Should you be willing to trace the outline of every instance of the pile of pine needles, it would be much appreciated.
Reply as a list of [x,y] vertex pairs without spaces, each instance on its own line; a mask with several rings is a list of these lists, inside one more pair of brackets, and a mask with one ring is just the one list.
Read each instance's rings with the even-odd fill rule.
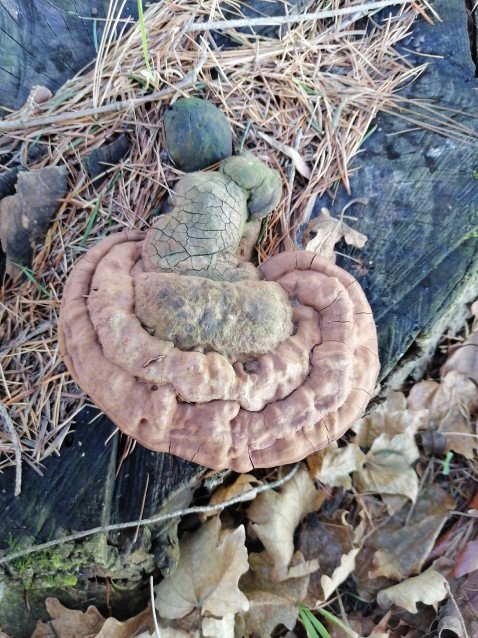
[[[282,173],[284,187],[282,203],[268,221],[258,246],[259,261],[279,251],[281,246],[294,247],[298,227],[310,217],[313,200],[342,183],[348,191],[353,162],[379,110],[393,110],[416,124],[408,102],[401,100],[397,90],[424,69],[414,68],[394,47],[410,34],[412,23],[419,14],[429,20],[435,16],[426,1],[395,0],[393,10],[382,10],[391,0],[373,3],[351,0],[309,3],[308,15],[281,18],[278,37],[255,36],[225,18],[216,0],[163,0],[151,7],[135,25],[119,19],[124,2],[111,2],[94,67],[68,81],[51,99],[39,105],[32,100],[0,122],[0,153],[12,159],[1,171],[20,161],[31,169],[61,164],[67,166],[69,191],[43,244],[37,248],[30,278],[7,282],[2,291],[0,321],[3,343],[0,347],[0,385],[4,397],[0,417],[0,470],[15,463],[19,477],[20,459],[41,471],[38,463],[57,450],[87,398],[68,375],[58,353],[57,325],[63,286],[69,272],[81,256],[102,237],[124,229],[145,229],[164,197],[181,174],[170,162],[165,151],[162,114],[167,105],[181,96],[200,96],[218,105],[232,125],[235,151],[249,149]],[[106,169],[103,180],[90,180],[84,162],[93,150],[114,140],[121,132],[131,141],[131,148],[120,164]],[[233,41],[234,47],[218,46],[218,34]],[[439,126],[430,115],[428,126]],[[241,2],[234,3],[239,16]]]

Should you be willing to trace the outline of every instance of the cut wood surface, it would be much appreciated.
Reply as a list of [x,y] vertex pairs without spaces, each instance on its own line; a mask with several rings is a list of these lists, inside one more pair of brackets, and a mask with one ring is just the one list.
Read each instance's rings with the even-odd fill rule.
[[[101,40],[104,21],[108,12],[109,0],[96,0],[92,2],[85,0],[56,0],[52,2],[45,0],[0,0],[0,109],[17,109],[24,103],[32,86],[44,85],[54,92],[66,81],[81,69],[94,60],[98,44]],[[137,0],[127,0],[122,13],[123,18],[137,19]]]
[[[121,522],[131,521],[184,508],[189,504],[193,487],[205,469],[167,454],[156,454],[138,445],[122,463],[124,440],[119,442],[115,426],[95,409],[86,408],[82,411],[74,429],[64,441],[60,455],[46,459],[39,471],[30,467],[24,469],[22,494],[13,498],[12,480],[13,472],[8,470],[0,475],[0,505],[3,515],[0,519],[1,550],[12,550],[64,536],[74,531]],[[153,531],[142,528],[92,536],[80,544],[70,543],[13,562],[0,571],[0,626],[17,638],[30,635],[37,619],[45,615],[44,599],[48,594],[57,595],[74,606],[87,605],[94,599],[103,610],[107,602],[124,613],[124,598],[128,601],[128,614],[132,598],[140,610],[148,597],[147,584],[140,588],[141,573],[154,571],[159,567],[167,574],[177,558],[176,518],[168,523],[155,526]],[[125,591],[114,587],[115,581],[129,582]],[[25,594],[29,601],[30,613],[25,609]]]
[[[353,204],[346,212],[358,218],[355,228],[369,237],[363,249],[347,249],[345,245],[338,248],[362,262],[358,265],[349,259],[339,260],[339,264],[357,276],[371,304],[378,328],[382,379],[411,354],[415,356],[433,345],[447,325],[446,318],[460,313],[462,302],[475,299],[478,283],[478,147],[455,138],[454,132],[437,122],[444,135],[421,129],[419,116],[403,113],[415,120],[411,122],[392,115],[382,114],[376,120],[376,128],[355,163],[357,170],[351,181],[351,196],[340,190],[334,202],[324,199],[316,204],[316,211],[327,205],[336,216],[350,199],[367,198],[368,204]],[[471,54],[465,7],[456,1],[441,0],[433,4],[443,21],[432,26],[423,21],[418,22],[403,52],[414,62],[430,62],[426,71],[401,93],[409,99],[426,100],[430,107],[453,118],[478,132],[476,114],[478,103],[476,71]]]

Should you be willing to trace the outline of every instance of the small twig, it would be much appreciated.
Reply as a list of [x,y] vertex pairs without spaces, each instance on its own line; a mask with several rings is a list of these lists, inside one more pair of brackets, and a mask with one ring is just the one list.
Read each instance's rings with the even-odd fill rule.
[[454,607],[462,630],[463,638],[469,638],[469,635],[467,631],[465,622],[451,590],[448,581],[444,581],[444,586],[446,590]]
[[78,540],[95,534],[104,533],[126,529],[134,527],[153,525],[171,519],[189,514],[198,513],[213,512],[235,504],[250,500],[261,493],[281,486],[293,478],[300,466],[300,462],[297,462],[287,475],[282,478],[268,484],[253,488],[235,497],[217,504],[206,506],[196,506],[179,510],[169,513],[155,516],[145,519],[110,525],[105,525],[75,533],[67,536],[30,547],[7,555],[0,558],[0,564],[4,564],[12,561],[24,556],[44,550],[61,544]]
[[165,89],[137,98],[132,98],[126,101],[116,102],[97,107],[68,112],[57,115],[34,118],[30,118],[27,116],[12,120],[0,122],[0,131],[8,131],[20,129],[27,129],[61,123],[71,120],[78,120],[85,117],[95,117],[102,114],[116,112],[125,111],[132,107],[136,107],[174,94],[178,91],[194,83],[206,59],[206,51],[203,51],[198,62],[194,68],[190,71],[178,82],[174,85]]
[[13,422],[8,413],[6,406],[0,401],[0,415],[3,419],[7,430],[10,436],[12,445],[14,449],[16,473],[15,478],[15,488],[14,495],[19,496],[21,492],[22,480],[22,463],[20,445],[19,439]]
[[381,1],[359,4],[353,6],[332,10],[280,16],[265,16],[258,18],[246,18],[227,20],[210,21],[202,23],[194,23],[185,29],[185,32],[194,32],[208,30],[214,30],[271,25],[272,26],[281,26],[285,24],[306,22],[338,17],[354,14],[358,17],[362,17],[371,11],[377,11],[395,5],[413,4],[413,0],[381,0]]

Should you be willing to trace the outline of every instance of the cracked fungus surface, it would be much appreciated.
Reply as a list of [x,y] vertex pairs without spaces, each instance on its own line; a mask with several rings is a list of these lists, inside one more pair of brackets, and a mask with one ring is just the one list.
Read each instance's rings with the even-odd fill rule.
[[375,385],[379,367],[375,326],[370,308],[358,283],[349,273],[306,251],[282,253],[268,260],[259,270],[235,257],[247,218],[247,191],[220,173],[206,173],[196,181],[192,173],[179,182],[172,212],[159,218],[147,233],[137,231],[114,234],[99,243],[77,264],[66,284],[60,320],[60,350],[73,377],[119,428],[150,449],[169,452],[216,469],[228,468],[241,472],[257,467],[268,467],[296,461],[338,438],[362,415]]

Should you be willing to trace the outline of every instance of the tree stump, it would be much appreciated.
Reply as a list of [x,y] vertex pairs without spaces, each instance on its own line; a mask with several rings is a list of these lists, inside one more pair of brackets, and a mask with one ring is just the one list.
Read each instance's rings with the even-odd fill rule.
[[[375,131],[356,160],[357,172],[351,181],[351,197],[340,189],[333,202],[325,197],[316,207],[327,206],[337,215],[350,198],[367,197],[368,205],[354,204],[350,211],[359,218],[354,226],[370,238],[364,249],[355,251],[343,246],[340,250],[359,260],[360,264],[343,257],[340,264],[359,279],[371,303],[378,324],[383,378],[402,362],[430,349],[454,314],[462,312],[463,304],[478,288],[478,151],[453,137],[426,130],[387,113],[377,118]],[[133,452],[121,463],[125,444],[104,415],[90,422],[96,411],[86,408],[77,418],[73,432],[67,436],[59,456],[44,460],[41,477],[35,468],[26,468],[21,497],[13,497],[13,468],[0,475],[0,550],[11,550],[23,543],[38,543],[79,530],[110,523],[127,521],[186,506],[204,468],[136,446]],[[72,543],[21,559],[0,569],[0,626],[17,638],[29,636],[38,618],[45,618],[44,598],[55,594],[66,604],[78,608],[94,602],[105,610],[109,606],[120,619],[122,600],[128,600],[127,615],[142,607],[148,596],[141,582],[142,574],[161,569],[165,572],[175,563],[177,520],[168,525],[92,537],[78,544]],[[100,0],[94,6],[84,0],[7,0],[7,9],[0,13],[0,104],[7,108],[17,108],[24,102],[33,84],[43,84],[54,90],[95,56],[95,41],[99,41],[108,1]],[[433,3],[443,21],[433,26],[419,20],[406,47],[422,51],[410,57],[415,62],[429,61],[428,70],[402,93],[405,97],[430,100],[432,105],[462,110],[464,114],[453,118],[477,130],[477,123],[465,116],[477,109],[475,70],[470,50],[465,4],[440,0]],[[128,0],[124,15],[135,15],[136,1]]]

